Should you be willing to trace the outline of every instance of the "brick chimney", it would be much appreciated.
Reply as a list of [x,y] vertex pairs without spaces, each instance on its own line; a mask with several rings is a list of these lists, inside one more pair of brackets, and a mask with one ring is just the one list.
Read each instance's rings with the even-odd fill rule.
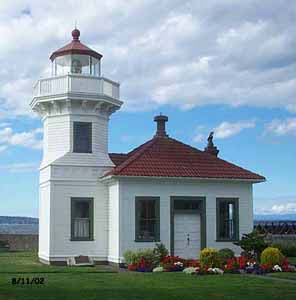
[[160,114],[160,115],[154,117],[154,120],[157,124],[157,130],[155,136],[156,137],[168,137],[167,133],[166,132],[166,124],[164,124],[168,121],[168,117]]

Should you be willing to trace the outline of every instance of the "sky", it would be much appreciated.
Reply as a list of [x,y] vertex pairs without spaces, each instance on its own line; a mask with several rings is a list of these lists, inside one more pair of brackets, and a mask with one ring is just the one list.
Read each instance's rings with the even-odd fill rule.
[[235,1],[231,0],[186,1],[181,0],[75,1],[1,0],[0,7],[0,215],[38,216],[38,167],[42,158],[42,122],[31,110],[29,104],[32,99],[32,86],[38,79],[50,76],[50,53],[71,41],[71,32],[76,22],[81,32],[81,41],[102,54],[102,75],[121,83],[121,97],[124,102],[122,109],[111,116],[109,134],[109,152],[126,152],[151,138],[155,130],[153,117],[161,112],[170,118],[166,128],[170,136],[201,149],[205,148],[207,135],[213,129],[215,133],[214,141],[220,151],[220,157],[265,176],[268,182],[254,185],[255,212],[262,214],[277,214],[296,213],[296,189],[295,185],[296,155],[296,2],[288,0]]

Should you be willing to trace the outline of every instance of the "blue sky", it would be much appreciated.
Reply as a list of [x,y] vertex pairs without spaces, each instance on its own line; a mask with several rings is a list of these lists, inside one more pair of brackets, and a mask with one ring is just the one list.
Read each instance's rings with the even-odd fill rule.
[[267,182],[254,186],[255,212],[269,214],[296,213],[296,192],[295,188],[296,152],[295,140],[296,136],[296,33],[294,22],[296,15],[296,5],[290,1],[268,1],[268,6],[262,1],[185,1],[131,1],[127,2],[111,0],[106,3],[91,0],[87,7],[80,1],[71,1],[43,3],[34,0],[4,1],[0,3],[0,33],[2,40],[0,51],[1,68],[0,73],[0,215],[38,216],[38,166],[41,160],[42,123],[29,107],[32,96],[32,87],[37,78],[49,76],[50,65],[48,58],[53,51],[69,42],[71,31],[76,18],[81,34],[81,41],[103,54],[103,74],[111,79],[121,82],[121,94],[124,105],[120,111],[112,115],[110,122],[109,152],[127,152],[153,136],[155,129],[153,117],[160,112],[169,116],[167,127],[169,135],[201,149],[205,147],[207,135],[211,130],[215,130],[215,142],[220,150],[220,157],[263,175],[267,178]]

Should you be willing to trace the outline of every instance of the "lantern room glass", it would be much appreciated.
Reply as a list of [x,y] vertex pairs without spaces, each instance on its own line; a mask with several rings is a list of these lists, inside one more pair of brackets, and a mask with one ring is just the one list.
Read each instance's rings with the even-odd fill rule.
[[61,56],[56,57],[52,63],[52,76],[60,76],[68,74],[74,74],[90,76],[99,77],[101,76],[101,69],[100,60],[88,55],[74,54]]

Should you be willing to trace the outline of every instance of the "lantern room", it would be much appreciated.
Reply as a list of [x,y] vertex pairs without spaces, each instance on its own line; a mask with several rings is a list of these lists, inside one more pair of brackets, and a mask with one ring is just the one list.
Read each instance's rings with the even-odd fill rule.
[[75,28],[72,32],[72,42],[52,53],[50,59],[52,62],[52,76],[60,76],[68,74],[74,74],[90,76],[99,77],[101,76],[101,61],[102,55],[99,53],[91,49],[79,41],[80,31]]

